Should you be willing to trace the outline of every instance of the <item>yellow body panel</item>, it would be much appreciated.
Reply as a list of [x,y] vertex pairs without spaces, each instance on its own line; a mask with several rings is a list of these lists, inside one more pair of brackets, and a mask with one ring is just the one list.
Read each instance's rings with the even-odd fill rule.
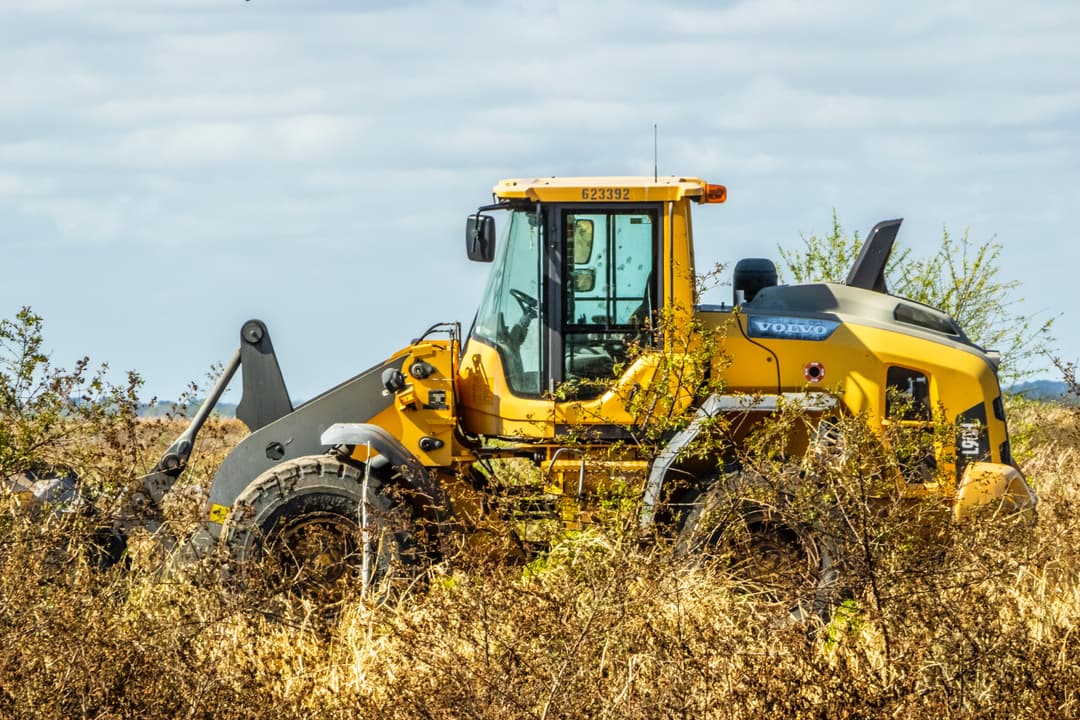
[[[400,360],[408,384],[405,389],[396,393],[392,404],[367,421],[383,428],[396,438],[426,466],[433,467],[449,466],[456,461],[472,455],[459,444],[455,434],[458,410],[456,406],[457,396],[454,386],[456,372],[458,343],[447,340],[426,340],[402,350],[392,356],[391,360]],[[428,377],[418,377],[410,371],[417,362],[429,365],[434,369]],[[356,459],[364,462],[367,458],[367,447],[357,446],[352,455]],[[432,438],[442,443],[439,448],[425,449],[420,441],[424,438]]]
[[657,370],[657,366],[660,359],[657,354],[651,353],[642,356],[635,360],[618,379],[614,385],[599,397],[587,400],[571,400],[555,403],[555,416],[557,424],[568,426],[587,426],[591,424],[617,426],[626,428],[640,423],[643,418],[631,407],[633,398],[652,383]]
[[990,511],[995,515],[1011,515],[1017,513],[1032,515],[1036,504],[1036,496],[1019,471],[1012,467],[995,463],[973,463],[966,468],[958,490],[954,510],[954,517],[959,520],[973,516],[980,512]]
[[[781,339],[749,339],[733,324],[738,322],[745,331],[746,319],[730,313],[708,313],[705,319],[707,327],[724,328],[725,334],[723,366],[717,370],[722,373],[726,390],[730,392],[786,392],[804,390],[819,390],[838,394],[851,414],[866,416],[874,422],[885,423],[886,391],[886,370],[893,366],[920,371],[929,377],[930,402],[934,408],[945,408],[950,422],[978,401],[985,404],[991,451],[995,450],[1008,439],[1004,422],[994,417],[991,403],[1000,393],[994,372],[984,359],[968,350],[893,330],[862,325],[850,320],[844,322],[824,341]],[[819,381],[812,382],[807,379],[807,367],[814,363],[823,375]]]
[[[689,203],[685,200],[667,206],[665,215],[663,251],[662,256],[664,302],[668,312],[666,325],[671,328],[687,328],[694,313],[695,296],[697,279],[693,254],[691,216]],[[678,340],[669,335],[666,339],[669,346]]]
[[[496,350],[481,342],[469,341],[458,380],[461,403],[462,426],[469,433],[510,439],[533,440],[554,440],[562,427],[586,428],[590,426],[611,426],[625,428],[640,425],[646,418],[648,408],[635,408],[632,400],[648,389],[654,381],[661,358],[660,353],[648,353],[636,358],[603,394],[586,400],[556,400],[554,396],[534,398],[516,396],[505,382],[501,360]],[[676,398],[675,413],[685,412],[690,406],[692,398],[686,390],[675,387],[675,378],[669,377],[670,391]],[[675,363],[679,361],[669,355],[666,360]]]
[[496,349],[484,343],[470,339],[466,345],[458,376],[458,389],[460,394],[462,426],[470,433],[499,437],[530,438],[554,438],[554,403],[552,399],[516,397],[507,384],[502,361]]

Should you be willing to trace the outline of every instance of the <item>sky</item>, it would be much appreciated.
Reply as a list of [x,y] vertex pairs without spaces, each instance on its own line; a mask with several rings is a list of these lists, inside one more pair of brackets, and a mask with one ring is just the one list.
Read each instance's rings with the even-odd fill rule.
[[[655,123],[659,174],[701,177],[728,186],[728,203],[696,208],[695,240],[699,269],[800,247],[803,237],[830,231],[834,209],[844,229],[865,232],[880,219],[904,217],[899,244],[923,256],[935,251],[944,229],[1003,244],[1002,275],[1022,282],[1020,311],[1043,319],[1056,315],[1057,352],[1066,360],[1080,360],[1079,241],[1069,218],[1080,205],[1080,4],[1070,0],[911,0],[902,4],[857,0],[752,0],[743,2],[332,0],[0,0],[0,317],[11,318],[25,305],[44,317],[46,342],[54,363],[68,368],[82,356],[143,375],[145,396],[174,399],[235,351],[242,322],[254,317],[267,322],[291,396],[307,399],[389,356],[437,321],[472,321],[488,268],[464,258],[464,221],[502,177],[653,174]],[[224,399],[239,401],[239,383]]]

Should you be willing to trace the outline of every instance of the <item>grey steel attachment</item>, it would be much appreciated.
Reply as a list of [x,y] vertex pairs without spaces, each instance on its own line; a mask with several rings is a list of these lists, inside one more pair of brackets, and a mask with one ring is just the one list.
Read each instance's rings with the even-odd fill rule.
[[294,410],[288,395],[266,326],[261,321],[253,319],[246,322],[241,329],[240,351],[243,380],[243,393],[236,410],[237,417],[253,432],[290,413]]
[[142,481],[153,505],[158,506],[187,466],[196,437],[212,412],[238,370],[242,367],[243,393],[236,414],[252,432],[292,412],[293,408],[288,396],[267,328],[260,320],[252,319],[242,325],[240,347],[233,355],[186,429],[168,448],[151,472]]

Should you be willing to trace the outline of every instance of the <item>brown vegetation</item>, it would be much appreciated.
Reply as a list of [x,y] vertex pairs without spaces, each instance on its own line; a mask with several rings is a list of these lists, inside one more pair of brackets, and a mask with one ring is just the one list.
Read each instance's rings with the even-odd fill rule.
[[[131,565],[98,572],[86,547],[95,530],[95,516],[84,511],[54,514],[27,512],[24,499],[10,494],[0,499],[0,716],[59,718],[174,717],[626,718],[687,717],[1080,717],[1080,524],[1077,519],[1080,415],[1064,408],[1026,403],[1011,407],[1015,453],[1042,498],[1035,532],[1007,523],[948,525],[936,538],[920,540],[897,525],[899,514],[878,514],[871,561],[848,569],[850,596],[825,627],[780,621],[722,567],[675,559],[671,542],[640,544],[623,514],[566,537],[528,564],[498,563],[465,554],[435,569],[425,588],[387,598],[349,597],[332,617],[300,600],[237,592],[218,582],[194,581],[162,572],[150,541],[133,543]],[[204,432],[190,478],[197,487],[236,438],[237,424],[217,421]],[[141,445],[148,460],[173,430],[162,424],[143,426]],[[198,503],[196,493],[173,509],[174,522],[190,521]],[[116,442],[113,452],[130,458],[132,443]],[[122,468],[103,451],[97,459],[101,467]]]

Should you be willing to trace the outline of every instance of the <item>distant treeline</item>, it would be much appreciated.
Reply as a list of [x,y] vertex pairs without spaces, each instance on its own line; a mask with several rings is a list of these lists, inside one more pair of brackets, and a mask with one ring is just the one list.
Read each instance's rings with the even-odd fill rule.
[[[171,401],[158,401],[153,404],[140,404],[138,410],[138,417],[163,417],[171,414],[177,417],[193,417],[203,402],[202,400],[195,400],[184,405]],[[215,413],[221,417],[232,418],[236,417],[236,403],[219,402],[215,408]]]
[[1069,394],[1069,387],[1064,381],[1042,380],[1035,380],[1014,385],[1007,389],[1008,393],[1034,400],[1062,402],[1068,405],[1075,405],[1080,403],[1080,397]]

